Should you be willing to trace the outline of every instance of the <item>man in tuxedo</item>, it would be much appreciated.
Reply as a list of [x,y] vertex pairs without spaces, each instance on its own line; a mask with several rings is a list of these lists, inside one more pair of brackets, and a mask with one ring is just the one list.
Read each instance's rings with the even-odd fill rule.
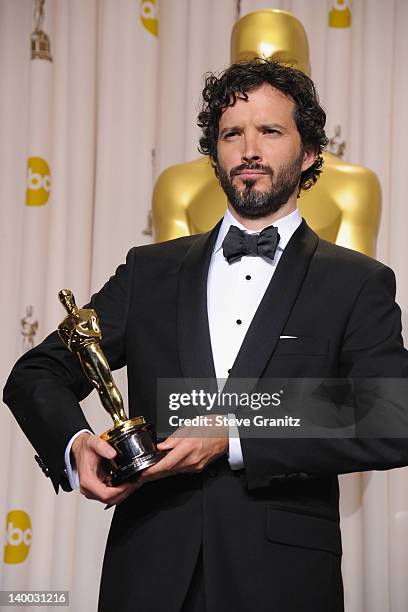
[[[311,80],[301,72],[272,61],[258,60],[230,66],[222,75],[207,77],[199,123],[202,130],[201,151],[210,157],[229,202],[224,218],[207,234],[131,249],[125,262],[90,302],[101,322],[102,346],[112,369],[128,365],[130,417],[142,413],[155,423],[157,382],[159,378],[227,379],[225,390],[241,379],[407,377],[408,356],[402,344],[400,311],[395,302],[395,279],[391,269],[365,256],[320,240],[301,218],[295,203],[300,189],[311,188],[321,172],[325,117]],[[55,333],[18,361],[6,386],[4,398],[36,450],[55,487],[65,486],[64,467],[72,489],[78,477],[81,494],[117,506],[107,543],[99,604],[99,611],[216,612],[257,610],[261,612],[339,612],[343,609],[337,473],[404,466],[408,463],[408,446],[403,438],[381,437],[381,427],[370,437],[246,437],[244,427],[233,424],[220,428],[216,436],[207,436],[190,427],[183,435],[171,435],[157,446],[168,453],[160,462],[146,470],[138,481],[111,488],[97,476],[101,457],[111,458],[115,451],[91,431],[78,402],[91,391],[78,362]]]

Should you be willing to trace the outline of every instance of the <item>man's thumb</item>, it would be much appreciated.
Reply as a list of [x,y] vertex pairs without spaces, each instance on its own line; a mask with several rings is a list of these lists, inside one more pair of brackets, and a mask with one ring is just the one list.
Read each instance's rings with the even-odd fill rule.
[[93,440],[95,452],[102,457],[109,459],[114,458],[117,453],[115,449],[108,443],[97,436]]

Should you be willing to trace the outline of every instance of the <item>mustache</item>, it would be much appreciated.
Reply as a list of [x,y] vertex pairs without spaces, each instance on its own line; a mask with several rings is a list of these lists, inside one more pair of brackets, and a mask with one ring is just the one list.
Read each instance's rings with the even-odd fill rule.
[[232,178],[241,172],[248,170],[259,170],[268,174],[272,175],[273,171],[271,167],[260,164],[259,163],[247,164],[244,163],[231,169],[230,174],[230,178]]

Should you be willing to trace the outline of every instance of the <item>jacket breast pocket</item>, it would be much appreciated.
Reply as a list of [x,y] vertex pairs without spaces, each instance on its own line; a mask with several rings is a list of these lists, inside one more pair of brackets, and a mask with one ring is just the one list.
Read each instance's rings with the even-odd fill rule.
[[266,525],[267,537],[270,541],[285,545],[312,549],[331,552],[340,557],[342,552],[340,527],[337,522],[328,519],[285,510],[280,510],[268,505],[267,510],[267,523]]
[[274,352],[274,356],[287,355],[297,355],[295,354],[303,355],[324,355],[328,353],[329,347],[329,341],[327,338],[307,337],[299,337],[297,338],[280,338],[278,343]]

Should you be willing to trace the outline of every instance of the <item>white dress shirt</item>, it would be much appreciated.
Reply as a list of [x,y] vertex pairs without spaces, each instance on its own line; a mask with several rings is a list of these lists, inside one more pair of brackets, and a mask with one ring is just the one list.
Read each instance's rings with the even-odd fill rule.
[[[278,230],[280,238],[275,256],[273,260],[259,256],[243,256],[239,261],[229,264],[223,254],[222,243],[231,225],[234,225],[248,233],[259,233],[263,228],[255,231],[245,228],[227,209],[222,222],[214,248],[209,268],[207,290],[208,317],[214,365],[219,389],[223,387],[254,316],[273,275],[282,254],[291,237],[303,220],[298,209],[273,223]],[[240,469],[244,467],[238,428],[236,425],[229,428],[229,462],[232,469]]]
[[[214,248],[208,272],[207,289],[208,318],[213,358],[219,389],[223,387],[244,339],[247,331],[273,275],[280,258],[291,237],[303,220],[298,209],[272,224],[278,229],[280,239],[273,262],[272,260],[259,256],[244,256],[239,261],[229,264],[223,255],[222,244],[231,224],[249,233],[259,233],[263,228],[255,231],[245,228],[227,209],[224,216]],[[229,428],[229,462],[232,469],[240,469],[244,467],[238,428],[235,424]],[[79,487],[78,475],[70,460],[70,452],[72,444],[76,437],[85,430],[81,430],[72,437],[67,446],[65,453],[65,464],[70,485],[74,490]]]

